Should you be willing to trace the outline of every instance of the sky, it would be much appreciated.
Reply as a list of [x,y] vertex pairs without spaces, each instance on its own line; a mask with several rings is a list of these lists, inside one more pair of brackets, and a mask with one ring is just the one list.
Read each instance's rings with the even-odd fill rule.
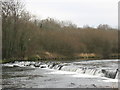
[[79,27],[81,27],[85,25],[90,25],[88,26],[96,27],[100,24],[107,24],[113,27],[117,28],[118,24],[118,1],[120,0],[25,0],[26,9],[32,14],[36,16],[40,19],[44,19],[49,18],[47,17],[53,18],[57,20],[64,21],[69,21],[75,24]]

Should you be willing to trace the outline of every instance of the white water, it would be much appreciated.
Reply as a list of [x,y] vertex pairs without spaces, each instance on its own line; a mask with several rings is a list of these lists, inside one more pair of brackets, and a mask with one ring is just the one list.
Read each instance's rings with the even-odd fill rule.
[[38,67],[41,68],[46,68],[59,70],[64,71],[75,72],[79,74],[95,75],[96,76],[106,77],[116,79],[118,78],[119,71],[116,70],[118,69],[117,64],[118,60],[95,60],[93,61],[88,61],[76,62],[72,62],[68,64],[66,63],[59,63],[59,64],[55,62],[54,63],[52,62],[53,63],[47,62],[49,63],[37,62],[25,62],[21,61],[23,62],[18,62],[16,61],[15,63],[11,63],[5,64],[2,66],[17,67],[28,67],[28,66],[32,68]]
[[[3,80],[5,81],[10,81],[14,82],[14,80],[17,86],[17,83],[19,87],[25,87],[30,88],[28,87],[37,88],[73,88],[97,88],[95,87],[102,88],[110,88],[108,87],[117,88],[118,86],[118,71],[115,78],[116,79],[109,78],[106,76],[104,76],[108,74],[104,74],[103,75],[102,70],[106,70],[106,72],[112,73],[114,74],[116,70],[117,68],[118,70],[117,64],[117,60],[104,60],[100,62],[100,60],[94,61],[84,61],[80,62],[62,63],[56,64],[56,62],[50,62],[46,63],[42,62],[18,62],[5,64],[2,66],[12,67],[16,68],[17,67],[21,67],[21,69],[24,68],[23,71],[17,72],[18,74],[19,75],[23,73],[23,75],[30,75],[31,78],[31,75],[41,75],[45,77],[35,77],[35,79],[30,79],[29,81],[26,77],[26,80],[25,77],[21,78],[17,77],[18,78],[8,79]],[[24,71],[25,68],[32,68],[35,70],[29,71]],[[13,72],[13,75],[16,75],[16,72]],[[21,85],[24,83],[26,85]],[[11,83],[12,87],[13,86],[12,84],[14,83]],[[10,87],[9,85],[8,87]]]

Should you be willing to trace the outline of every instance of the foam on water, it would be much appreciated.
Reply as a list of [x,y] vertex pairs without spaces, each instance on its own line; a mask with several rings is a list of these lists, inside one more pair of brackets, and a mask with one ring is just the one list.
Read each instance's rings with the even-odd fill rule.
[[75,72],[63,71],[54,70],[53,72],[47,73],[45,74],[70,74],[68,75],[77,74]]
[[[69,63],[59,63],[51,62],[47,63],[43,62],[45,63],[41,62],[28,62],[30,61],[22,62],[24,61],[18,62],[17,61],[13,63],[4,64],[4,66],[13,67],[26,67],[30,66],[32,68],[37,68],[35,67],[43,68],[47,68],[56,70],[55,72],[51,72],[55,74],[55,73],[64,73],[62,72],[63,70],[65,75],[65,73],[73,74],[73,72],[78,74],[91,75],[89,76],[93,75],[103,77],[111,78],[115,79],[118,78],[118,73],[120,72],[116,71],[118,70],[111,67],[111,66],[103,68],[102,66],[100,67],[99,65],[99,68],[95,68],[93,64],[93,67],[91,63],[91,66],[89,66],[85,65],[87,66],[75,65],[73,64],[77,62],[71,62],[71,64]],[[104,61],[100,60],[96,60],[92,61],[83,61],[78,63],[88,63],[92,62],[96,63],[100,62],[101,64],[101,61],[103,65],[104,63],[102,62],[108,62],[110,63],[112,61],[118,61],[116,60],[102,60]],[[58,71],[59,69],[60,71],[60,72]],[[68,72],[65,72],[66,71]]]
[[118,79],[107,79],[102,81],[106,82],[114,82],[118,83]]

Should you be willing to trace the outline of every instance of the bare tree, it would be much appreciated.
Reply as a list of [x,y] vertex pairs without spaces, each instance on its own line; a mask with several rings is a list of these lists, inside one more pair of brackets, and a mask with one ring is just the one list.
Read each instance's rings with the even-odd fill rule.
[[106,30],[112,29],[109,25],[105,24],[101,24],[96,28]]
[[2,0],[2,30],[3,38],[2,36],[3,46],[3,57],[9,57],[12,53],[12,52],[16,53],[14,51],[16,50],[13,48],[17,48],[15,47],[16,43],[15,45],[17,34],[18,27],[19,23],[18,25],[18,20],[21,16],[22,12],[24,12],[24,5],[21,1],[20,3],[20,0]]
[[21,0],[3,0],[2,3],[2,13],[3,17],[13,16],[16,17],[20,17],[22,12],[24,11],[24,10],[23,6],[24,8],[24,4],[19,1]]
[[2,2],[0,0],[0,59],[2,59],[2,13],[1,15],[2,11]]

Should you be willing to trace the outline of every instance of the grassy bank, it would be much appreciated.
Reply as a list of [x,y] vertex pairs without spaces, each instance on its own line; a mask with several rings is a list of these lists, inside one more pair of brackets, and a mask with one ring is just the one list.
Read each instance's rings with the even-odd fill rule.
[[[107,58],[93,57],[68,57],[64,58],[60,57],[56,58],[35,58],[37,57],[30,59],[10,59],[0,60],[0,64],[3,64],[17,61],[37,61],[35,62],[42,61],[75,61],[78,60],[76,61],[87,60],[97,60],[110,59],[118,59],[118,57]],[[120,58],[120,57],[119,56],[119,58]]]

